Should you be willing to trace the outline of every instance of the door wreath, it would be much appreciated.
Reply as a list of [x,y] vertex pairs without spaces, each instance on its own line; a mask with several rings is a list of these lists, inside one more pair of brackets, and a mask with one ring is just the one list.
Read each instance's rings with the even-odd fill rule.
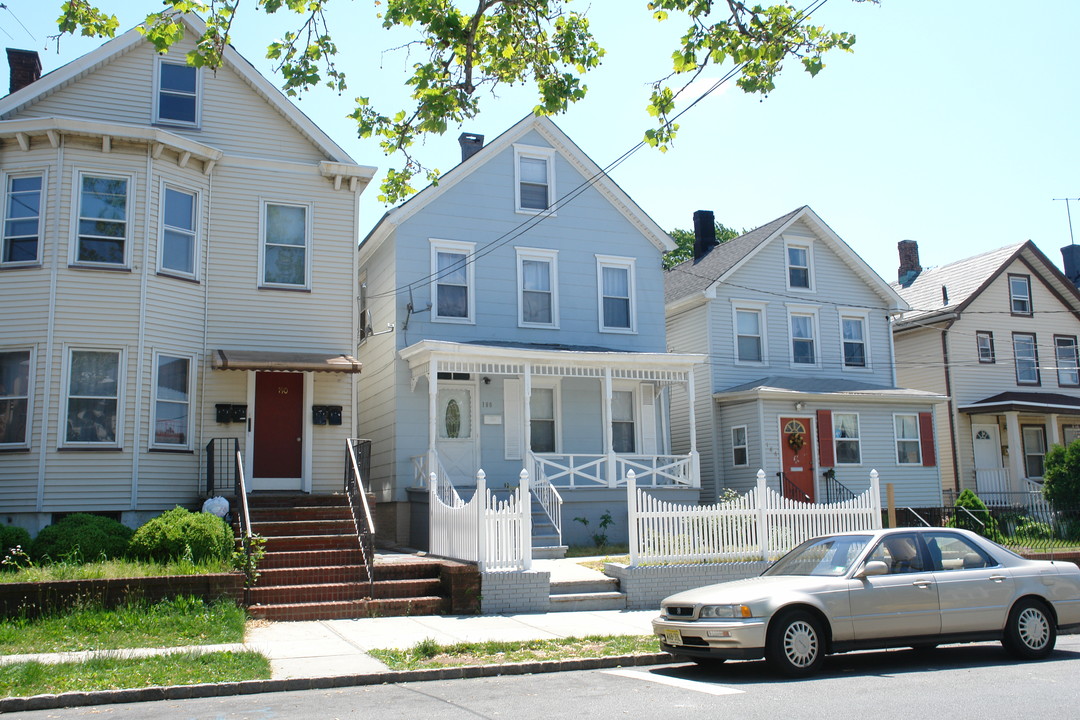
[[805,443],[805,439],[803,433],[799,432],[795,432],[788,435],[787,443],[793,452],[798,453],[803,447]]

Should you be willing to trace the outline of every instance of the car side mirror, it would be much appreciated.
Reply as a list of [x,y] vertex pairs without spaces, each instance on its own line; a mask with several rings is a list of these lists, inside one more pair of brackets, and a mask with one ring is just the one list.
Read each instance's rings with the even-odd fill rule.
[[883,575],[888,574],[889,568],[885,562],[877,560],[867,561],[855,576],[857,578],[862,578],[872,576]]

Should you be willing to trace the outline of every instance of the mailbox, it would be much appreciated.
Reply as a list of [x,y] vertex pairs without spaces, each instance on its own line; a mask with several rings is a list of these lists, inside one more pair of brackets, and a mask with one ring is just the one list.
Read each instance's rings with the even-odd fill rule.
[[229,404],[216,404],[216,423],[230,423],[232,420],[232,406]]
[[326,425],[328,421],[328,409],[326,406],[316,405],[312,407],[312,423],[315,425]]
[[231,407],[232,422],[245,422],[247,419],[247,405],[234,404]]
[[329,425],[336,426],[342,425],[342,406],[327,406],[328,421]]

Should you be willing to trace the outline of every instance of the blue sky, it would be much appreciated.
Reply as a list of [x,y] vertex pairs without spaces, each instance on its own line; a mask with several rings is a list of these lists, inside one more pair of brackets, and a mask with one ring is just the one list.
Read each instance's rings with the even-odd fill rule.
[[[1060,247],[1070,242],[1064,197],[1080,198],[1080,86],[1079,3],[1074,0],[1044,0],[1035,14],[1000,0],[884,0],[880,6],[829,0],[815,22],[857,33],[855,53],[826,56],[826,69],[814,79],[792,64],[768,99],[747,96],[731,86],[711,95],[683,116],[676,146],[665,154],[644,147],[610,174],[664,229],[689,228],[694,210],[711,208],[725,225],[749,229],[807,203],[886,280],[895,280],[897,240],[917,239],[925,268],[1030,238],[1060,266]],[[597,38],[608,51],[603,66],[588,77],[589,97],[554,120],[602,167],[638,143],[647,127],[647,81],[665,76],[683,21],[654,22],[641,0],[593,0],[589,12]],[[350,7],[339,0],[334,30],[351,87],[341,96],[321,90],[304,96],[298,105],[361,164],[390,166],[373,141],[359,141],[348,115],[356,95],[367,95],[390,110],[406,95],[401,85],[411,58],[397,47],[409,39],[402,31],[384,32],[375,20],[373,0],[355,0]],[[526,88],[500,88],[497,98],[485,97],[479,118],[417,148],[420,160],[445,172],[459,160],[457,137],[464,130],[493,138],[529,112],[534,102]],[[42,50],[59,14],[59,0],[9,1],[0,14],[0,37],[6,46]],[[263,56],[268,37],[282,29],[253,12],[251,2],[242,4],[233,44],[263,73],[272,77],[272,65]],[[41,54],[47,72],[99,45],[100,41],[66,37]],[[122,29],[138,23],[157,3],[100,0],[120,16]],[[385,211],[373,187],[362,198],[361,237]],[[1073,225],[1080,238],[1080,201],[1073,201]]]

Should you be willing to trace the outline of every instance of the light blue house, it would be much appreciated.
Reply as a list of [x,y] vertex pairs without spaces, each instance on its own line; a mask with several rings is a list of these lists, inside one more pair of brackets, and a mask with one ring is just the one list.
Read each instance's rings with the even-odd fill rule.
[[[478,470],[484,470],[489,488],[516,487],[522,468],[528,471],[536,495],[545,498],[545,520],[563,533],[553,544],[588,543],[605,512],[614,520],[605,532],[612,541],[626,536],[624,479],[632,468],[642,484],[662,486],[672,499],[697,501],[699,482],[696,453],[692,442],[678,454],[671,453],[670,387],[693,392],[691,368],[703,357],[666,352],[662,256],[674,242],[549,119],[529,116],[485,146],[481,135],[462,134],[462,163],[404,204],[388,212],[360,245],[360,301],[364,326],[357,356],[365,368],[358,399],[360,436],[373,440],[369,481],[377,499],[379,533],[401,542],[423,544],[427,516],[423,489],[431,472],[460,488],[473,488]],[[694,428],[693,416],[683,416],[679,422]]]
[[703,502],[717,497],[722,488],[752,488],[759,467],[786,496],[800,501],[835,502],[867,490],[871,469],[879,471],[883,490],[891,483],[897,505],[915,507],[940,506],[941,494],[933,410],[946,396],[898,387],[890,322],[909,305],[806,205],[728,242],[717,245],[712,212],[695,212],[695,256],[664,274],[669,346],[672,350],[709,354],[709,363],[702,367],[691,406],[681,393],[674,394],[673,413],[684,414],[692,407],[697,414],[697,438],[685,432],[675,436],[675,450],[694,446],[700,453]]

